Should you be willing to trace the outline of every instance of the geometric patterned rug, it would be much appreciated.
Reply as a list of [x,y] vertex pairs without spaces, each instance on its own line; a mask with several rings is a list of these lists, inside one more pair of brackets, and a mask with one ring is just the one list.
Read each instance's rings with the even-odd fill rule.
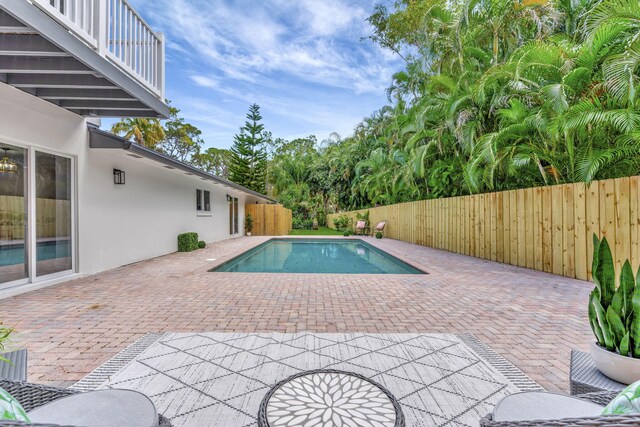
[[539,386],[506,360],[471,335],[437,334],[320,334],[303,332],[294,334],[266,333],[260,334],[206,333],[184,333],[150,334],[142,338],[78,383],[73,388],[84,390],[100,388],[122,388],[140,391],[150,397],[160,412],[176,426],[256,427],[259,403],[272,385],[293,374],[312,369],[328,368],[359,373],[383,385],[397,398],[403,410],[407,426],[477,426],[480,418],[487,414],[502,397],[519,391],[542,390]]

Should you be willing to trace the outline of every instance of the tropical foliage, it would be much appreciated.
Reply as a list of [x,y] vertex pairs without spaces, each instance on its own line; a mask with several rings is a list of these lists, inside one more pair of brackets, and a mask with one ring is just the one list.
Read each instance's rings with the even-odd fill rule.
[[187,162],[194,156],[198,155],[203,142],[201,138],[201,132],[196,126],[186,123],[185,119],[179,116],[180,110],[174,107],[170,107],[170,116],[163,126],[163,139],[155,145],[155,149],[182,162]]
[[163,127],[158,119],[150,118],[125,118],[111,126],[111,130],[114,134],[122,136],[126,139],[132,140],[138,144],[142,145],[148,148],[155,149],[158,144],[165,138],[165,132]]
[[[636,0],[435,0],[398,0],[391,9],[379,4],[369,19],[373,29],[371,39],[403,58],[407,67],[394,75],[387,92],[389,104],[362,121],[349,138],[335,138],[308,156],[313,161],[288,158],[286,180],[272,173],[274,188],[279,188],[296,173],[295,187],[309,200],[320,194],[333,209],[349,209],[423,199],[640,174],[640,3]],[[322,182],[313,181],[320,174]]]
[[229,178],[229,165],[231,161],[231,154],[229,150],[212,147],[203,151],[198,149],[198,152],[192,156],[191,163],[195,166],[207,172],[222,178],[227,179]]

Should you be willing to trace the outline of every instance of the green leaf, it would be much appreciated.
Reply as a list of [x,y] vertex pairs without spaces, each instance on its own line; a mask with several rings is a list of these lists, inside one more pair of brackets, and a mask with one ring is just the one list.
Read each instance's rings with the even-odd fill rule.
[[589,316],[589,321],[593,332],[597,339],[598,343],[602,346],[606,346],[602,330],[599,325],[596,310],[594,304],[594,300],[599,303],[599,295],[596,288],[590,295],[590,300],[588,312]]
[[636,283],[630,262],[627,260],[623,265],[620,276],[620,283],[615,295],[619,295],[620,303],[620,310],[616,310],[626,325],[628,320],[629,320],[633,311],[632,306],[632,300]]
[[598,267],[598,261],[599,263],[598,257],[600,242],[598,235],[594,233],[592,237],[594,250],[593,249],[592,270],[592,280],[594,283],[598,292],[598,300],[601,296],[601,286],[599,278],[596,274]]
[[628,356],[629,355],[630,347],[630,333],[628,330],[621,340],[618,349],[619,353],[624,356]]
[[597,298],[597,294],[595,291],[592,295],[591,303],[593,306],[596,313],[597,321],[599,327],[602,332],[603,342],[604,340],[604,346],[609,350],[613,351],[615,348],[614,337],[609,325],[605,311],[602,306],[599,299]]
[[633,358],[640,358],[640,314],[636,313],[631,323],[630,329],[629,331],[631,339],[632,347],[631,349]]
[[615,347],[619,347],[619,344],[622,340],[626,332],[624,325],[620,317],[615,311],[612,306],[609,306],[606,312],[606,317],[614,338]]
[[598,247],[597,264],[593,274],[597,287],[599,284],[600,296],[600,302],[605,310],[611,305],[614,293],[615,293],[615,271],[613,259],[609,245],[606,238],[603,238]]
[[[629,329],[632,346],[632,355],[636,358],[640,358],[640,286],[636,286],[634,292],[632,299],[632,318]],[[637,277],[640,284],[640,269],[639,269]]]

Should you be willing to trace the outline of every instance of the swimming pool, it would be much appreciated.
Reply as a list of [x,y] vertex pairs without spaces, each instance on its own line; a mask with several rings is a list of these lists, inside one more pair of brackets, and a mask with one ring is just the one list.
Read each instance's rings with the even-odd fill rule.
[[359,239],[272,239],[211,270],[213,272],[254,272],[277,273],[364,274],[426,274],[421,271],[377,248]]
[[[69,240],[59,240],[57,241],[47,241],[37,242],[37,248],[36,257],[37,261],[42,261],[60,258],[71,257],[71,245]],[[25,263],[25,255],[24,244],[20,244],[8,245],[0,248],[0,266],[7,266]]]

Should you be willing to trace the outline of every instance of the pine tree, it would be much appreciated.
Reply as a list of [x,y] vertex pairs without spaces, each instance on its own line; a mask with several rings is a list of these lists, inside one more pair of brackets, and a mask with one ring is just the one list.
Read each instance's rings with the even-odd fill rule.
[[260,122],[262,118],[259,105],[254,104],[250,106],[245,125],[240,129],[240,133],[234,136],[234,143],[230,150],[231,152],[231,160],[229,166],[229,176],[231,181],[258,192],[265,193],[266,189],[265,185],[266,181],[267,157],[265,146],[264,127]]

